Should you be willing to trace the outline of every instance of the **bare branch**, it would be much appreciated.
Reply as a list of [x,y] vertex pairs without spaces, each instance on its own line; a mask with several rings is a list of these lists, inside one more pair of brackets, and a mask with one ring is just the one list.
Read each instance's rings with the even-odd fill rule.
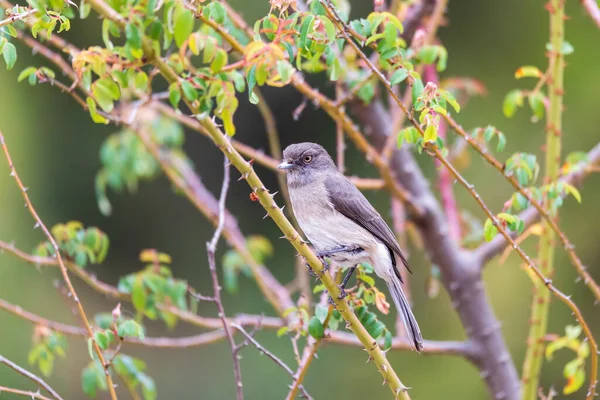
[[38,392],[34,392],[17,389],[7,387],[3,386],[0,386],[0,394],[5,393],[12,393],[18,395],[29,397],[31,399],[33,399],[50,400],[51,399],[45,396],[44,396]]
[[217,307],[219,317],[221,318],[224,330],[232,352],[234,374],[236,385],[236,399],[241,400],[244,398],[242,382],[241,371],[237,348],[221,299],[221,288],[218,279],[215,257],[217,243],[222,233],[225,222],[225,204],[230,181],[230,163],[227,157],[224,157],[224,174],[221,192],[219,200],[219,214],[217,227],[211,240],[206,246],[208,255],[209,268],[214,292],[214,301]]
[[0,363],[4,364],[35,383],[39,387],[49,392],[54,398],[58,400],[62,400],[62,397],[49,385],[45,381],[39,377],[16,364],[0,354]]
[[[294,371],[278,357],[269,351],[260,344],[252,335],[245,331],[243,327],[235,323],[233,323],[230,325],[239,332],[263,354],[264,354],[274,361],[278,365],[286,371],[290,376],[294,377]],[[298,385],[303,394],[306,399],[313,399],[306,391],[303,385]]]

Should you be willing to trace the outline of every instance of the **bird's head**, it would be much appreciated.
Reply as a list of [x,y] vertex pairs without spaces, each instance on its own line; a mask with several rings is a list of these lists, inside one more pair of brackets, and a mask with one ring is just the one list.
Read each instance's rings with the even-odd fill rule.
[[283,151],[283,161],[277,168],[286,171],[288,175],[288,180],[296,180],[293,178],[298,178],[298,180],[306,181],[320,172],[324,172],[331,169],[335,170],[335,165],[332,159],[325,149],[320,145],[309,142],[305,142],[290,145]]

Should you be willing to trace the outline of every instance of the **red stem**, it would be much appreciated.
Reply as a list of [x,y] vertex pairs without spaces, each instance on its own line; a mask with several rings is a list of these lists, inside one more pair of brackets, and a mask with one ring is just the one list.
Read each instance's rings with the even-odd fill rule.
[[[458,243],[461,237],[460,220],[457,204],[453,192],[453,179],[448,169],[444,168],[438,160],[435,161],[439,174],[439,186],[442,203],[447,218],[450,237]],[[424,75],[425,85],[429,82],[439,85],[439,77],[434,65],[427,65],[424,69]],[[446,141],[447,123],[442,118],[438,128],[438,136]]]

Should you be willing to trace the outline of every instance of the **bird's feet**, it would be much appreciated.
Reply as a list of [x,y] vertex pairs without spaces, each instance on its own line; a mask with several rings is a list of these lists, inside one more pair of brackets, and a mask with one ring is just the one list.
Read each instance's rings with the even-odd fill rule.
[[[330,263],[326,261],[324,257],[319,255],[319,253],[316,254],[318,258],[321,262],[323,266],[321,274],[322,273],[324,273],[328,271],[330,267]],[[314,271],[308,262],[304,264],[308,268],[309,273],[312,277],[316,277],[319,275],[318,274],[314,272]]]
[[[342,300],[347,297],[348,294],[343,286],[338,286],[339,290],[340,288],[340,293],[337,297],[338,300]],[[335,306],[335,303],[331,296],[328,296],[328,301],[331,305]]]

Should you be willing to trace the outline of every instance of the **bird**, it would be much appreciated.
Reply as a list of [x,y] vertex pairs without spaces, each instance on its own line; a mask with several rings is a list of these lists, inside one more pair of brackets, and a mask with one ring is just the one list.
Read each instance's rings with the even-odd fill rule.
[[341,298],[346,296],[345,287],[357,266],[362,263],[369,263],[373,268],[377,276],[385,281],[410,341],[411,347],[419,352],[423,349],[423,341],[420,329],[402,288],[403,280],[398,268],[400,263],[411,271],[394,234],[382,217],[352,182],[338,170],[332,158],[321,145],[309,142],[290,144],[283,152],[283,159],[277,168],[284,171],[293,213],[300,227],[315,249],[317,257],[325,263],[325,257],[348,270],[340,286]]

